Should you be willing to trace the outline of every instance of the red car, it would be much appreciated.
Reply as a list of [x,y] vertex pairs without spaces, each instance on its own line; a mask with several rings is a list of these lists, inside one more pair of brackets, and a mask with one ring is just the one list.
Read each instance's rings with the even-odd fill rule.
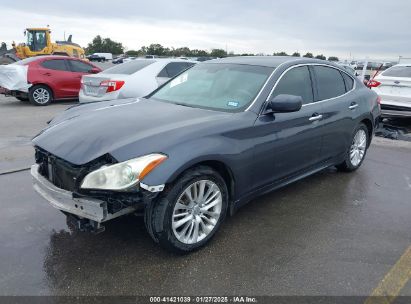
[[27,77],[28,89],[17,90],[13,90],[2,88],[2,93],[14,96],[20,100],[29,100],[32,104],[42,106],[47,105],[54,100],[69,99],[74,99],[78,98],[82,76],[88,74],[94,74],[103,71],[96,66],[88,62],[75,58],[63,56],[42,56],[29,58],[15,63],[12,65],[24,65],[28,66],[27,73]]

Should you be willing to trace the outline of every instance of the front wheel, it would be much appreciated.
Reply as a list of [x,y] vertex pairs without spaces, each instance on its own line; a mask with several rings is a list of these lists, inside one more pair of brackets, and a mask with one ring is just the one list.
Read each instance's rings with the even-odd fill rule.
[[47,86],[41,85],[36,85],[32,87],[31,87],[29,91],[29,99],[31,103],[37,106],[45,106],[49,104],[52,100],[52,94],[51,90]]
[[344,162],[336,166],[341,171],[349,172],[357,170],[361,165],[365,157],[369,143],[369,136],[368,129],[362,122],[354,131],[350,147],[346,154]]
[[145,208],[145,219],[146,227],[151,237],[163,247],[169,250],[177,252],[188,252],[199,248],[207,243],[213,236],[219,228],[226,215],[228,204],[228,193],[226,184],[223,178],[215,171],[208,167],[201,166],[188,171],[172,185],[155,201]]

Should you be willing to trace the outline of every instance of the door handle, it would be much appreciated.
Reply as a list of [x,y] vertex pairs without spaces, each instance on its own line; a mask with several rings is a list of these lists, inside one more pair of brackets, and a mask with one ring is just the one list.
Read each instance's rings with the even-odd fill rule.
[[51,73],[47,72],[42,75],[48,76],[51,76]]
[[350,110],[352,110],[356,109],[359,105],[356,103],[355,102],[351,103],[351,105],[349,107]]
[[308,120],[312,122],[320,120],[323,118],[323,115],[315,113],[314,113],[312,117],[308,118],[310,119]]

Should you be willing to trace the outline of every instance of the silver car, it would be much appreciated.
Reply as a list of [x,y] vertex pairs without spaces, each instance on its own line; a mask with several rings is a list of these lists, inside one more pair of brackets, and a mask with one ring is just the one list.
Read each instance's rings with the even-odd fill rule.
[[80,103],[103,101],[117,99],[136,97],[143,97],[150,93],[171,78],[194,65],[197,62],[178,59],[155,59],[143,59],[133,60],[110,68],[100,73],[93,75],[88,75],[83,77],[79,97]]
[[369,82],[368,86],[371,87],[381,98],[381,102],[382,114],[386,116],[406,116],[411,117],[411,64],[399,64],[388,69]]

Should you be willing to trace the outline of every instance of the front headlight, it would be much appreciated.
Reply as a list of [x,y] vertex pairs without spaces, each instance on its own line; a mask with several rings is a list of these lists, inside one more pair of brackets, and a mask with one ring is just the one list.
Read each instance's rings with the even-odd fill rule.
[[82,189],[123,190],[125,190],[135,185],[140,181],[156,167],[162,162],[167,159],[167,156],[160,154],[152,154],[133,159],[120,163],[108,166],[104,166],[86,175],[81,185]]

